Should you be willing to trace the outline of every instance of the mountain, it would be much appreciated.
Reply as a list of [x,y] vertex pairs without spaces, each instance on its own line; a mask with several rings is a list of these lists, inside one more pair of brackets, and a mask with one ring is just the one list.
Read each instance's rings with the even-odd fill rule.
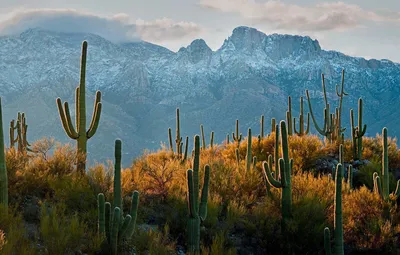
[[400,135],[400,92],[400,64],[389,61],[351,57],[335,51],[328,51],[321,49],[319,42],[308,37],[276,34],[268,35],[250,27],[237,27],[218,50],[212,51],[204,40],[198,39],[175,53],[163,47],[142,41],[116,44],[94,34],[62,33],[37,29],[30,29],[18,35],[0,37],[0,94],[3,98],[4,119],[5,123],[16,117],[18,111],[26,112],[29,126],[28,136],[31,141],[46,136],[54,136],[58,141],[76,143],[65,136],[61,125],[55,101],[58,96],[74,105],[74,91],[79,79],[81,42],[86,39],[89,43],[87,65],[87,112],[91,114],[95,90],[101,90],[103,94],[103,111],[98,131],[88,143],[88,153],[91,160],[103,161],[113,156],[113,142],[117,137],[123,140],[123,161],[126,166],[146,148],[157,149],[161,142],[167,142],[168,127],[175,129],[175,107],[181,108],[182,137],[188,135],[192,144],[194,134],[198,134],[200,124],[204,124],[207,141],[211,130],[215,131],[215,138],[219,143],[234,129],[235,119],[240,119],[240,130],[245,135],[249,126],[256,136],[259,132],[259,119],[261,114],[265,115],[267,129],[270,117],[284,119],[287,105],[287,97],[292,95],[294,116],[298,114],[300,96],[305,96],[305,89],[309,89],[318,119],[322,123],[322,106],[321,73],[326,75],[327,94],[331,104],[336,103],[335,84],[340,83],[341,69],[345,69],[345,91],[350,94],[344,100],[344,125],[349,126],[349,108],[357,108],[358,97],[364,98],[364,122],[368,124],[367,135],[374,136],[384,125],[388,127],[390,136]]

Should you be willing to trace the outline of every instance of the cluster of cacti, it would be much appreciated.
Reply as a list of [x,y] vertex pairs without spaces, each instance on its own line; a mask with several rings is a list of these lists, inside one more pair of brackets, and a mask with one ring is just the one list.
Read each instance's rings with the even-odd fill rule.
[[237,147],[239,147],[242,137],[242,133],[239,134],[239,121],[237,118],[236,123],[236,127],[235,125],[236,129],[235,127],[236,135],[233,131],[232,134],[232,140],[237,143]]
[[86,93],[85,88],[87,48],[88,44],[85,40],[82,45],[81,65],[80,74],[80,81],[79,85],[76,89],[76,106],[75,110],[76,116],[76,128],[74,128],[71,117],[68,104],[66,101],[63,108],[60,97],[56,100],[62,124],[67,135],[72,139],[77,140],[77,152],[83,154],[83,158],[77,156],[77,168],[79,172],[84,173],[86,168],[87,141],[96,133],[100,119],[102,105],[101,102],[101,91],[96,92],[93,114],[90,126],[88,130],[86,130]]
[[[272,155],[269,156],[268,162],[264,161],[263,164],[263,168],[264,176],[270,185],[273,187],[282,189],[281,195],[282,209],[282,230],[285,231],[287,222],[292,216],[292,191],[291,176],[293,163],[293,159],[289,159],[289,155],[288,134],[285,121],[280,121],[280,133],[282,149],[282,156],[279,160],[279,164],[275,158],[275,173],[272,172]],[[277,154],[278,143],[279,141],[277,137],[275,147],[275,153]],[[278,130],[276,128],[276,136],[278,137]],[[276,159],[278,155],[275,155]]]
[[0,99],[0,205],[7,207],[8,207],[8,180],[6,164],[5,151],[4,140],[2,111],[1,98]]
[[123,216],[121,179],[121,160],[122,142],[119,140],[115,140],[115,154],[114,177],[113,196],[114,194],[113,206],[110,202],[105,202],[104,194],[98,194],[98,230],[100,235],[105,235],[106,250],[111,251],[111,254],[117,254],[118,248],[118,244],[124,239],[130,239],[133,235],[135,229],[137,214],[139,199],[139,193],[136,191],[133,192],[131,208],[129,213],[125,217]]
[[358,126],[354,127],[354,116],[353,109],[350,110],[351,133],[352,139],[353,159],[356,160],[361,160],[362,156],[362,137],[365,135],[367,127],[365,123],[363,127],[362,120],[362,101],[361,97],[358,101]]
[[[10,148],[14,148],[16,142],[17,144],[18,142],[17,147],[18,153],[22,153],[20,154],[26,153],[26,151],[33,151],[28,147],[32,145],[30,145],[27,139],[27,132],[28,126],[26,123],[25,113],[22,113],[18,112],[17,121],[13,120],[10,123]],[[16,138],[15,136],[15,130],[17,134]]]
[[[390,193],[389,186],[389,171],[388,152],[388,148],[387,129],[385,126],[382,131],[382,146],[383,150],[382,155],[382,173],[381,178],[376,171],[373,175],[374,191],[377,193],[383,198],[381,199],[388,200],[389,198]],[[400,197],[400,180],[397,181],[397,186],[394,192],[395,197]]]
[[311,101],[308,90],[306,90],[306,94],[308,102],[309,107],[309,111],[315,127],[318,132],[325,137],[327,141],[332,143],[337,142],[341,143],[344,139],[344,134],[342,133],[346,130],[341,125],[342,121],[342,117],[341,115],[342,111],[343,97],[347,95],[344,91],[344,70],[342,70],[342,80],[340,92],[339,91],[339,87],[340,86],[336,85],[336,93],[339,98],[339,107],[335,108],[335,113],[330,113],[330,106],[327,99],[324,74],[322,74],[322,86],[325,106],[324,111],[324,125],[322,129],[317,122],[313,113],[312,108]]
[[[176,137],[175,141],[176,145],[176,152],[179,158],[180,157],[181,158],[181,162],[183,162],[187,160],[188,150],[188,145],[189,139],[187,135],[186,137],[185,148],[183,151],[183,145],[182,138],[180,132],[180,121],[179,108],[177,108],[176,111]],[[170,150],[173,154],[174,152],[172,137],[172,130],[173,129],[169,128],[168,131],[169,142]]]
[[[335,255],[344,255],[343,227],[342,204],[342,186],[343,170],[343,166],[340,162],[336,168],[335,188],[334,209],[334,247]],[[330,231],[327,226],[324,230],[324,245],[326,254],[328,255],[332,254],[330,240]]]
[[187,225],[187,238],[188,248],[189,252],[197,253],[200,252],[200,227],[202,222],[206,219],[207,213],[208,191],[210,176],[210,169],[209,165],[204,166],[204,171],[205,169],[203,187],[201,192],[200,205],[199,202],[199,187],[200,185],[199,180],[200,158],[200,139],[197,134],[194,138],[194,142],[195,146],[194,153],[193,164],[192,169],[187,170],[187,176],[188,192],[187,197],[188,199],[189,217]]
[[303,98],[304,97],[300,97],[300,106],[299,125],[299,130],[297,130],[296,125],[296,118],[293,119],[294,132],[299,136],[303,136],[308,134],[310,125],[309,124],[310,117],[310,113],[307,113],[307,127],[305,131],[304,119]]
[[[203,125],[200,125],[200,129],[202,138],[202,148],[204,151],[207,147],[205,139],[205,137]],[[214,131],[212,131],[210,135],[210,146],[211,150],[213,148],[214,138]],[[228,142],[229,144],[229,141]]]

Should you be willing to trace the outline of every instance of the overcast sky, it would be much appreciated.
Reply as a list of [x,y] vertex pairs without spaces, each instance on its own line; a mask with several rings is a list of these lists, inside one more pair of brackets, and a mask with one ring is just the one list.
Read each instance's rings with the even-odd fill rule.
[[0,0],[0,34],[15,34],[31,27],[40,27],[53,30],[73,32],[92,32],[114,41],[136,40],[140,39],[162,45],[176,52],[181,46],[186,46],[194,39],[203,38],[214,51],[219,48],[235,27],[244,25],[254,27],[268,34],[277,33],[307,35],[319,41],[323,49],[339,51],[354,56],[359,56],[367,58],[390,59],[400,63],[400,0],[357,0],[345,1],[287,0],[277,1],[253,0],[116,0]]

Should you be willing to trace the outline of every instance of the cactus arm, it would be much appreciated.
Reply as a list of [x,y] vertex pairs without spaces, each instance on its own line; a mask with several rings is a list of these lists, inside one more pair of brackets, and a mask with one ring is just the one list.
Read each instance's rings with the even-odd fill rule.
[[277,181],[272,175],[272,174],[271,170],[266,161],[264,161],[263,164],[263,171],[265,179],[267,180],[270,185],[276,188],[282,188],[282,186],[281,182]]
[[126,237],[127,235],[128,230],[130,225],[132,221],[132,216],[128,214],[124,219],[120,230],[119,233],[119,235],[121,239]]
[[108,202],[106,202],[105,205],[105,228],[106,238],[110,244],[111,238],[110,240],[111,236],[111,204]]
[[397,180],[397,183],[396,188],[394,194],[396,197],[397,198],[399,198],[400,196],[400,180]]
[[101,99],[101,92],[99,91],[96,92],[96,97],[95,104],[92,117],[91,123],[88,131],[87,132],[87,137],[88,139],[92,137],[95,133],[98,127],[98,126],[100,119],[102,106]]
[[68,104],[66,101],[64,105],[66,107],[65,109],[63,108],[62,103],[60,98],[57,98],[56,102],[58,107],[59,113],[63,127],[67,135],[72,139],[76,139],[78,138],[78,134],[73,127],[69,120],[71,119],[70,117]]
[[353,187],[353,176],[352,169],[353,171],[352,165],[349,165],[348,168],[348,175],[347,180],[348,188],[351,190]]
[[305,132],[306,136],[309,132],[310,130],[310,113],[307,113],[307,127]]
[[202,140],[202,149],[204,150],[206,149],[206,145],[204,131],[203,125],[200,125],[201,134]]
[[128,227],[125,237],[130,238],[131,238],[135,230],[136,224],[138,207],[139,203],[139,193],[138,191],[134,191],[133,193],[131,206],[129,214],[132,218]]
[[173,154],[174,152],[172,140],[172,131],[170,127],[168,130],[169,143],[170,149],[170,150]]
[[203,186],[201,194],[201,200],[199,210],[199,215],[201,219],[201,221],[204,221],[206,219],[207,213],[207,205],[209,188],[210,172],[210,166],[208,165],[207,164],[204,168],[205,171],[204,180]]
[[325,227],[324,232],[324,244],[325,254],[328,255],[332,255],[330,240],[330,231],[328,227]]
[[189,216],[192,218],[196,216],[197,212],[196,213],[195,199],[195,195],[193,179],[193,170],[189,169],[187,172],[187,177],[188,193],[188,197],[187,195],[188,202]]
[[121,216],[121,212],[120,208],[116,207],[114,209],[112,226],[111,231],[110,238],[111,238],[110,242],[111,246],[111,251],[112,255],[117,255],[118,253],[118,236],[120,221]]
[[249,171],[251,166],[252,160],[252,150],[251,146],[252,140],[252,135],[250,127],[248,130],[248,138],[247,147],[246,164],[246,170]]
[[79,125],[80,111],[78,110],[79,108],[79,103],[80,91],[79,84],[77,88],[76,86],[75,95],[75,119],[76,127],[79,127]]
[[214,138],[214,131],[212,131],[210,137],[210,148],[212,149],[213,148]]
[[99,213],[98,220],[98,230],[100,235],[103,235],[105,232],[105,200],[104,195],[105,194],[102,193],[98,194],[98,215]]
[[[186,136],[185,147],[184,154],[182,158],[182,161],[186,161],[188,153],[188,150],[189,138],[190,137]],[[172,146],[172,143],[171,144]]]
[[262,115],[260,121],[260,139],[263,139],[264,137],[264,115]]
[[327,123],[326,114],[327,108],[324,109],[324,116],[325,114],[324,123],[324,129],[321,129],[318,124],[313,113],[311,102],[309,95],[308,89],[307,91],[306,89],[306,93],[309,109],[309,111],[313,122],[316,129],[321,135],[325,135],[326,133],[326,129]]
[[[293,118],[294,131],[296,134],[300,136],[301,132],[300,134],[300,130],[299,132],[296,127],[297,126],[296,121],[296,117]],[[301,120],[299,124],[300,126],[301,124]]]

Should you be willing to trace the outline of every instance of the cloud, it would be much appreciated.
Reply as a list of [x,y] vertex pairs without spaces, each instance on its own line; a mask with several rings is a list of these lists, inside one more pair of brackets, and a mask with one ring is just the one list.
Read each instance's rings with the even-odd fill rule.
[[73,9],[29,9],[25,10],[18,10],[10,13],[0,21],[0,34],[18,34],[29,28],[36,28],[38,27],[43,29],[61,32],[79,32],[96,34],[114,42],[127,41],[133,41],[141,39],[156,42],[178,41],[190,37],[194,37],[201,33],[202,29],[199,25],[191,22],[177,22],[173,20],[165,18],[151,21],[145,21],[141,19],[133,21],[127,14],[121,13],[111,16],[103,16],[77,10]]
[[368,21],[383,22],[400,22],[400,12],[391,12],[384,10],[370,11],[364,9],[357,5],[342,3],[344,2],[324,3],[319,4],[310,7],[306,7],[293,4],[287,4],[280,1],[272,0],[262,3],[251,0],[200,0],[200,5],[205,8],[228,13],[236,13],[249,20],[265,24],[277,29],[284,29],[302,31],[319,31],[346,30],[362,26],[364,22]]

